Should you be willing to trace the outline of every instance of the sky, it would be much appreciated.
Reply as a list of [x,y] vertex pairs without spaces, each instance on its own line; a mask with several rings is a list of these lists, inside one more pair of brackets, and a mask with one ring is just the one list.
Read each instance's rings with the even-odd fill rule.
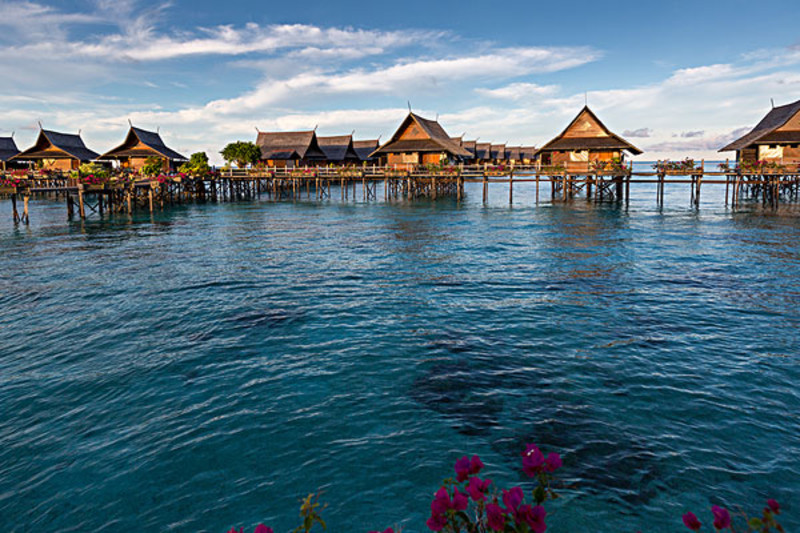
[[660,2],[596,1],[547,2],[507,0],[501,3],[440,0],[406,0],[402,2],[309,0],[303,2],[179,0],[153,3],[138,0],[0,1],[0,135],[12,134],[22,150],[33,143],[39,127],[81,134],[89,148],[101,153],[123,142],[129,119],[135,126],[159,131],[167,144],[187,155],[204,150],[219,165],[221,147],[234,140],[255,140],[256,131],[316,130],[319,135],[355,134],[355,139],[389,138],[411,108],[419,115],[438,119],[449,134],[487,142],[540,146],[562,131],[587,102],[608,127],[645,151],[640,160],[735,157],[716,150],[751,129],[772,106],[800,100],[800,3],[795,0],[750,2],[705,0]]

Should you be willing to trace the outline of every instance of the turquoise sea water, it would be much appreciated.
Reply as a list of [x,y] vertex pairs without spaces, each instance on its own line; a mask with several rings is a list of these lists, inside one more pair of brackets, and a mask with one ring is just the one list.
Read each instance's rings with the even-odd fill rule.
[[466,201],[341,203],[335,189],[330,202],[209,204],[67,223],[63,203],[33,202],[30,227],[12,227],[8,201],[0,206],[0,531],[226,531],[233,525],[273,524],[279,532],[294,526],[299,497],[322,489],[330,532],[357,532],[399,524],[408,532],[424,531],[431,495],[461,454],[480,454],[488,476],[502,484],[524,483],[518,455],[527,441],[563,454],[564,498],[550,505],[549,531],[681,531],[680,515],[691,508],[707,523],[710,504],[740,505],[757,514],[768,496],[783,503],[786,531],[800,529],[800,369],[799,365],[800,211],[726,210],[720,188],[707,187],[700,210],[689,208],[688,187],[667,188],[666,208],[656,209],[654,187],[634,187],[630,207],[584,202],[535,206],[531,186],[516,186],[513,207],[502,187],[493,186],[489,206],[482,207],[480,186],[469,185]]

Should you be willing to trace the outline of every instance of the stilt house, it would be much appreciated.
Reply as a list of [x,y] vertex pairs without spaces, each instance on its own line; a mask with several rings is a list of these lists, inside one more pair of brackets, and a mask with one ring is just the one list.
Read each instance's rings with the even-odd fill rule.
[[344,165],[347,164],[356,164],[360,162],[360,158],[354,147],[352,135],[345,135],[341,136],[318,136],[317,139],[320,147],[325,155],[325,159],[324,164]]
[[372,157],[371,154],[379,148],[379,139],[373,140],[353,141],[353,147],[359,158],[362,163],[377,164],[375,165],[381,164],[380,158]]
[[20,151],[16,145],[13,137],[0,137],[0,164],[2,164],[2,169],[5,170],[7,162],[16,155],[20,153]]
[[373,155],[386,155],[388,165],[401,165],[407,167],[431,164],[437,165],[444,161],[459,161],[470,158],[471,154],[463,148],[447,134],[438,121],[426,119],[410,112],[390,140],[373,153]]
[[100,155],[86,147],[79,134],[67,134],[41,129],[36,142],[32,147],[14,156],[12,160],[40,162],[42,169],[63,171],[76,170],[80,164],[96,160]]
[[622,162],[625,150],[635,156],[643,152],[608,129],[586,105],[563,132],[538,150],[537,157],[543,166],[556,165],[563,165],[567,170],[580,171],[587,171],[591,169],[592,162],[597,161],[609,162],[616,158]]
[[301,131],[299,132],[259,132],[256,143],[262,154],[261,158],[268,166],[279,167],[287,167],[300,166],[309,164],[314,165],[325,162],[326,156],[319,145],[315,131]]
[[773,108],[756,126],[752,131],[739,139],[722,148],[719,152],[736,151],[737,162],[754,163],[761,161],[767,161],[782,164],[795,164],[800,163],[800,100],[793,103]]
[[167,172],[176,168],[179,164],[189,161],[186,157],[166,146],[159,133],[144,130],[131,125],[124,142],[120,145],[99,157],[100,160],[114,160],[119,162],[121,168],[139,171],[146,163],[147,159],[153,157],[161,160],[163,172]]

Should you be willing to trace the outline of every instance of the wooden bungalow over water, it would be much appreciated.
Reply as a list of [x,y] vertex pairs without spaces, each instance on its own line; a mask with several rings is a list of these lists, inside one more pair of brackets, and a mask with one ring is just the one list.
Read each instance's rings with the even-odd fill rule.
[[522,162],[521,147],[506,147],[506,160],[511,164],[521,164]]
[[471,157],[466,161],[470,163],[474,163],[476,159],[476,149],[477,141],[461,141],[461,147],[471,153]]
[[36,161],[41,163],[43,169],[64,171],[75,170],[83,163],[98,159],[99,155],[86,147],[79,134],[67,134],[41,129],[36,142],[32,147],[14,156],[11,160],[18,161]]
[[538,150],[537,157],[543,166],[556,165],[562,165],[568,170],[579,171],[591,169],[591,164],[596,161],[610,162],[614,159],[623,160],[625,150],[634,155],[642,154],[640,150],[621,137],[611,132],[586,105],[563,132]]
[[463,148],[447,134],[438,121],[427,119],[410,112],[390,140],[371,155],[386,155],[388,165],[402,165],[406,167],[432,164],[437,165],[444,161],[458,161],[470,158],[472,154]]
[[476,163],[481,164],[487,163],[491,162],[491,143],[476,143],[475,159]]
[[344,135],[342,136],[318,136],[317,139],[320,147],[325,155],[325,159],[324,163],[337,165],[356,164],[360,162],[360,158],[354,147],[352,135]]
[[5,170],[7,162],[16,155],[21,153],[12,137],[0,137],[0,164],[2,165],[2,169]]
[[759,161],[767,161],[782,164],[795,164],[800,163],[800,100],[793,103],[773,108],[749,133],[719,150],[720,152],[731,151],[736,151],[737,161],[741,163],[755,163]]
[[353,147],[359,158],[362,163],[376,164],[381,164],[379,157],[373,157],[370,155],[380,147],[378,138],[373,140],[353,141]]
[[148,158],[154,157],[162,160],[162,168],[164,172],[173,170],[181,163],[188,161],[186,157],[166,146],[159,133],[144,130],[131,125],[124,142],[120,145],[99,157],[100,160],[115,160],[119,162],[120,168],[138,171],[144,166]]
[[507,159],[506,148],[506,144],[501,144],[499,145],[491,145],[490,150],[491,157],[492,162],[497,164],[501,164],[505,163]]
[[318,142],[316,132],[312,131],[288,132],[259,132],[256,143],[262,154],[261,159],[269,166],[277,167],[298,166],[310,164],[314,165],[326,161],[326,156]]
[[537,150],[535,146],[524,146],[520,148],[520,152],[521,162],[527,165],[535,163],[536,154]]

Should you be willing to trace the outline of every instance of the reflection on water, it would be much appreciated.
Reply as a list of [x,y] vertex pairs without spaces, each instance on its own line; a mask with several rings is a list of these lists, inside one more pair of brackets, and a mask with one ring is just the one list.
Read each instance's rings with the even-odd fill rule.
[[162,211],[67,222],[63,204],[33,202],[30,227],[0,223],[0,440],[0,530],[106,529],[227,531],[233,523],[271,522],[279,531],[291,528],[298,497],[323,488],[331,531],[365,531],[402,523],[406,532],[423,531],[431,494],[461,454],[481,454],[493,479],[502,484],[527,483],[519,471],[519,452],[530,440],[564,455],[564,498],[553,504],[549,531],[673,531],[681,529],[680,513],[717,503],[757,511],[767,496],[784,503],[787,531],[800,527],[792,496],[800,490],[797,366],[800,218],[791,207],[772,214],[754,206],[734,212],[725,208],[720,188],[705,187],[700,210],[689,206],[687,190],[668,188],[664,210],[656,209],[653,189],[633,187],[630,206],[584,202],[535,205],[532,189],[516,186],[512,209],[502,188],[492,188],[489,205],[482,206],[480,184],[467,187],[466,201],[372,203],[312,202],[185,206]]

